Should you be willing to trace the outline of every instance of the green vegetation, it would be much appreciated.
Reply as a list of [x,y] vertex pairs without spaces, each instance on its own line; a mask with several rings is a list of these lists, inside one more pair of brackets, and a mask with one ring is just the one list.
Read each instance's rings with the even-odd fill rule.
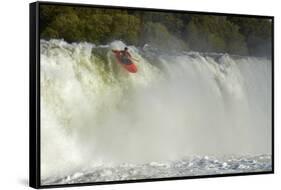
[[272,48],[271,50],[272,44],[272,25],[271,21],[266,19],[249,18],[233,17],[232,17],[227,19],[231,21],[231,22],[239,26],[239,32],[244,36],[248,49],[250,55],[260,55],[264,56],[265,55],[269,57],[271,56]]
[[186,28],[186,34],[185,38],[195,50],[200,51],[212,51],[219,52],[224,51],[236,54],[247,54],[247,47],[244,38],[244,36],[240,34],[238,26],[228,21],[226,17],[222,16],[218,17],[219,16],[205,16],[193,16],[192,20],[189,23]]
[[105,44],[114,40],[121,40],[128,44],[132,44],[137,46],[141,46],[147,43],[165,50],[189,50],[207,52],[219,52],[242,55],[267,56],[271,56],[271,20],[263,18],[254,18],[231,16],[210,16],[204,15],[160,12],[95,8],[45,5],[41,5],[40,10],[40,28],[41,38],[45,39],[58,38],[63,39],[69,42],[83,41],[92,42],[96,44]]

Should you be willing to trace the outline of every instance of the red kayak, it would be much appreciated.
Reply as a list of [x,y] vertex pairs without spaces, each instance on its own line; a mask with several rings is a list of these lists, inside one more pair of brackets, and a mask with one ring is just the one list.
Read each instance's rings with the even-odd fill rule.
[[112,51],[114,54],[118,63],[122,65],[125,69],[132,73],[136,73],[137,72],[137,68],[136,65],[131,61],[133,60],[128,59],[129,63],[123,63],[121,59],[121,52],[116,50],[112,50]]

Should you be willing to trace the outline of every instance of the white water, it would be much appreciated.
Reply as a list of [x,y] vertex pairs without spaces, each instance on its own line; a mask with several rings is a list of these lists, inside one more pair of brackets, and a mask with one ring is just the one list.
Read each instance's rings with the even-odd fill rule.
[[[223,55],[210,56],[197,53],[178,52],[178,55],[155,54],[132,47],[129,48],[134,57],[141,61],[137,63],[138,73],[130,74],[112,60],[109,48],[116,48],[120,49],[124,47],[123,42],[113,42],[109,46],[99,47],[87,43],[69,44],[59,39],[49,41],[41,41],[41,178],[45,179],[51,176],[66,176],[85,168],[89,168],[97,166],[106,166],[123,163],[138,164],[153,162],[164,162],[170,160],[179,160],[186,156],[205,155],[214,156],[271,154],[271,61],[263,58],[246,57],[240,58]],[[102,55],[102,59],[97,55]]]

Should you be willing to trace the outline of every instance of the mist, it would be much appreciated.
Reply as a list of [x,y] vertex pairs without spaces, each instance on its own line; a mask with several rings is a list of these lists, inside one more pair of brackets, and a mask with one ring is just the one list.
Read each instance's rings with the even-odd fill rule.
[[[175,55],[157,54],[158,66],[144,58],[150,53],[129,45],[130,54],[141,61],[136,63],[138,70],[138,74],[131,74],[115,63],[109,49],[123,49],[126,45],[120,41],[114,42],[106,46],[100,47],[87,43],[70,44],[60,40],[53,40],[47,41],[41,40],[41,46],[41,151],[41,175],[43,179],[53,175],[61,175],[74,171],[78,168],[87,168],[99,165],[110,165],[126,163],[139,164],[151,162],[162,162],[172,160],[179,160],[184,157],[199,155],[204,156],[212,156],[271,154],[271,67],[270,60],[263,58],[247,57],[235,58],[227,54],[223,54],[216,58],[198,53],[184,53]],[[108,49],[102,58],[93,53],[98,49]]]

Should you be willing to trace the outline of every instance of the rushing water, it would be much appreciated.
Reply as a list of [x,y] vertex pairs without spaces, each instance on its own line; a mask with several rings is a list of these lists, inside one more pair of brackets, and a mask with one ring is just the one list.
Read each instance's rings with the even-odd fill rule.
[[136,63],[139,71],[135,74],[129,73],[114,61],[110,49],[121,49],[126,45],[121,42],[117,41],[105,46],[97,46],[87,43],[70,44],[60,40],[53,40],[47,41],[41,40],[41,176],[43,184],[53,184],[104,181],[217,174],[217,173],[232,173],[262,171],[271,171],[271,61],[263,58],[231,56],[226,54],[205,54],[193,52],[177,52],[165,53],[147,46],[143,48],[129,47],[131,54],[140,61]]

